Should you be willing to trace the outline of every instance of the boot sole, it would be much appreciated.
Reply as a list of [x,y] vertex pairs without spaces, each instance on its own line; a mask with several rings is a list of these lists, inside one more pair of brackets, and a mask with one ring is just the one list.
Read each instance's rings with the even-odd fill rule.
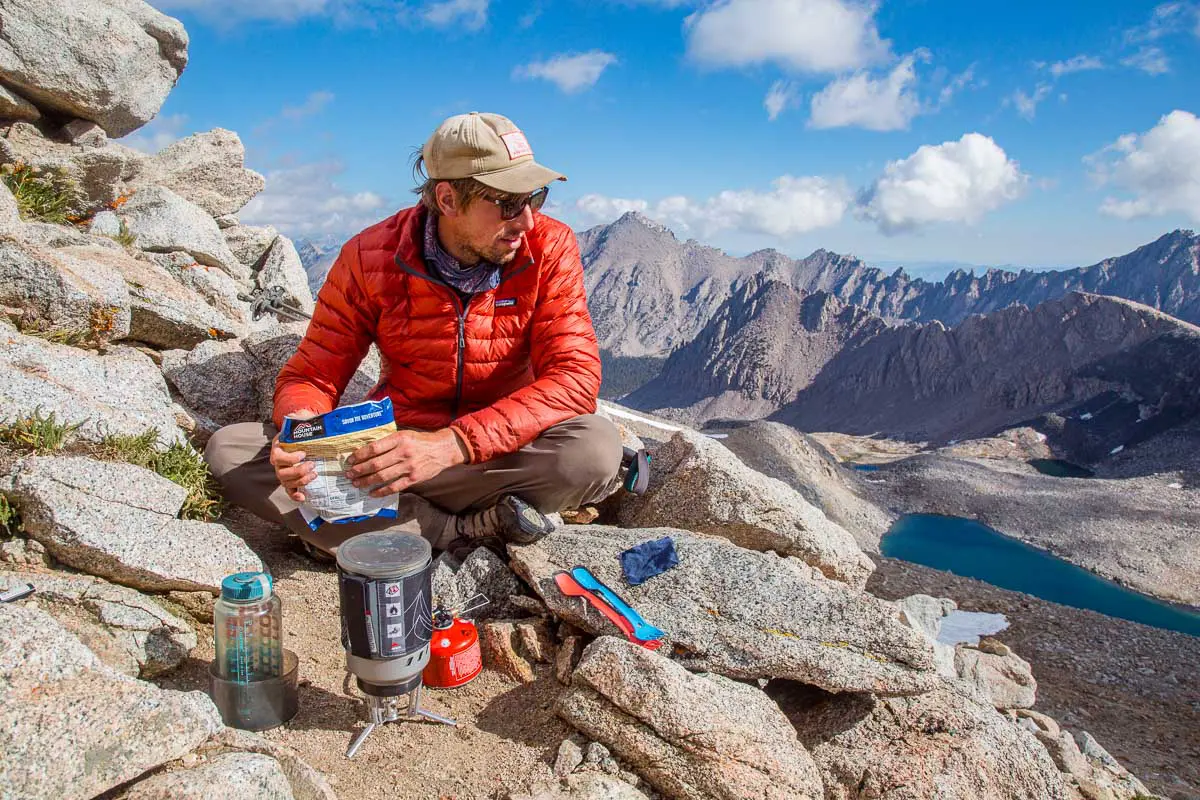
[[498,509],[505,532],[505,539],[510,543],[521,545],[531,544],[543,538],[554,530],[554,525],[547,517],[535,508],[514,495],[508,495],[501,498]]

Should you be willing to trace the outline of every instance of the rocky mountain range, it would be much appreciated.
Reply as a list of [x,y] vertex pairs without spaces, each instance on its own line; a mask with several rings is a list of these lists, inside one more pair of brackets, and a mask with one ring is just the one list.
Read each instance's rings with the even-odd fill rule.
[[936,283],[911,277],[900,268],[889,274],[853,257],[820,250],[798,260],[767,248],[738,259],[692,241],[681,242],[666,228],[636,212],[629,212],[610,225],[595,227],[579,234],[590,308],[603,351],[614,357],[666,357],[674,348],[692,340],[733,293],[733,284],[759,274],[804,293],[825,292],[843,302],[863,308],[889,323],[936,321],[953,326],[972,314],[987,313],[1019,303],[1030,307],[1073,291],[1109,295],[1133,300],[1189,322],[1200,323],[1200,236],[1189,230],[1176,230],[1127,254],[1073,270],[1047,271],[989,269],[981,275],[958,269]]
[[1095,460],[1114,447],[1141,440],[1194,417],[1200,410],[1200,329],[1135,302],[1076,292],[1029,309],[1020,304],[989,314],[972,316],[951,329],[941,323],[887,325],[882,319],[821,291],[805,296],[781,282],[756,277],[738,286],[704,331],[669,357],[660,375],[625,398],[628,404],[690,422],[768,417],[799,428],[944,441],[982,436],[1053,413],[1077,458]]
[[858,307],[846,305],[825,292],[806,295],[786,283],[757,274],[732,286],[732,294],[716,309],[710,322],[690,341],[673,351],[659,375],[623,399],[632,407],[661,411],[673,417],[699,423],[716,417],[757,418],[773,413],[816,379],[826,365],[846,349],[891,330],[883,320]]
[[990,270],[979,276],[958,269],[939,283],[910,278],[900,269],[888,275],[854,258],[820,250],[799,261],[767,249],[739,259],[689,241],[681,244],[666,228],[631,212],[612,224],[580,235],[593,316],[606,358],[606,389],[629,405],[695,425],[717,420],[774,419],[801,428],[946,441],[981,436],[1036,419],[1076,459],[1092,461],[1186,421],[1200,410],[1192,400],[1200,371],[1200,337],[1184,318],[1200,316],[1200,236],[1178,230],[1126,255],[1081,269],[1047,272]]
[[327,235],[319,238],[298,238],[295,243],[301,263],[305,271],[311,293],[315,297],[328,275],[345,239],[342,235]]
[[1114,296],[1133,300],[1189,322],[1200,323],[1200,236],[1189,230],[1176,230],[1127,254],[1077,269],[1048,271],[988,269],[981,276],[958,268],[940,282],[909,277],[901,268],[888,275],[852,257],[839,256],[821,250],[797,262],[774,251],[761,251],[746,257],[787,269],[790,264],[801,273],[800,287],[806,291],[827,291],[845,302],[863,307],[888,321],[937,321],[953,326],[973,314],[987,313],[1020,304],[1031,307],[1074,291]]

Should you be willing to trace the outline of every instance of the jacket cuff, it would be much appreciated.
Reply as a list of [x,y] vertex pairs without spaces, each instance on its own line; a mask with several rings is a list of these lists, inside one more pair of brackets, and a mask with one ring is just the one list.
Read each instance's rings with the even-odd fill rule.
[[277,429],[282,429],[283,419],[296,411],[307,408],[317,415],[329,412],[333,407],[324,395],[306,399],[302,397],[294,399],[281,399],[273,409],[273,422]]
[[467,464],[472,464],[476,462],[476,457],[475,450],[472,445],[468,434],[465,429],[457,425],[451,425],[450,429],[462,444],[467,454]]

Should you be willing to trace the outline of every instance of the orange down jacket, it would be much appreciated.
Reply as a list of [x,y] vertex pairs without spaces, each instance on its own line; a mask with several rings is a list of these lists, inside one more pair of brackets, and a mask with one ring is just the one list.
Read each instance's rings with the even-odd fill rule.
[[289,413],[306,408],[318,414],[333,409],[373,341],[382,355],[381,377],[369,399],[391,398],[398,426],[429,430],[451,427],[465,441],[472,464],[519,450],[550,426],[596,410],[601,374],[598,345],[586,302],[582,268],[576,237],[567,225],[539,214],[515,258],[503,268],[499,288],[472,296],[466,309],[455,291],[428,273],[423,256],[424,209],[417,205],[367,229],[345,244],[318,295],[316,311],[299,348],[282,369],[276,381],[273,418],[277,427]]

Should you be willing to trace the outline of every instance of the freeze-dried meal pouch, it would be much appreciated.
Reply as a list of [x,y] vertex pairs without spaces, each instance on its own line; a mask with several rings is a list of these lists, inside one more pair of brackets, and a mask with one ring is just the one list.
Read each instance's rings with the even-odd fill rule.
[[316,478],[303,488],[306,498],[300,510],[310,528],[314,530],[325,522],[348,523],[375,517],[396,517],[397,494],[374,498],[370,494],[372,487],[357,488],[345,475],[347,458],[360,447],[397,430],[390,397],[379,401],[369,401],[341,407],[321,415],[305,420],[286,418],[279,439],[280,448],[290,452],[301,450],[305,453],[305,461],[316,464]]

